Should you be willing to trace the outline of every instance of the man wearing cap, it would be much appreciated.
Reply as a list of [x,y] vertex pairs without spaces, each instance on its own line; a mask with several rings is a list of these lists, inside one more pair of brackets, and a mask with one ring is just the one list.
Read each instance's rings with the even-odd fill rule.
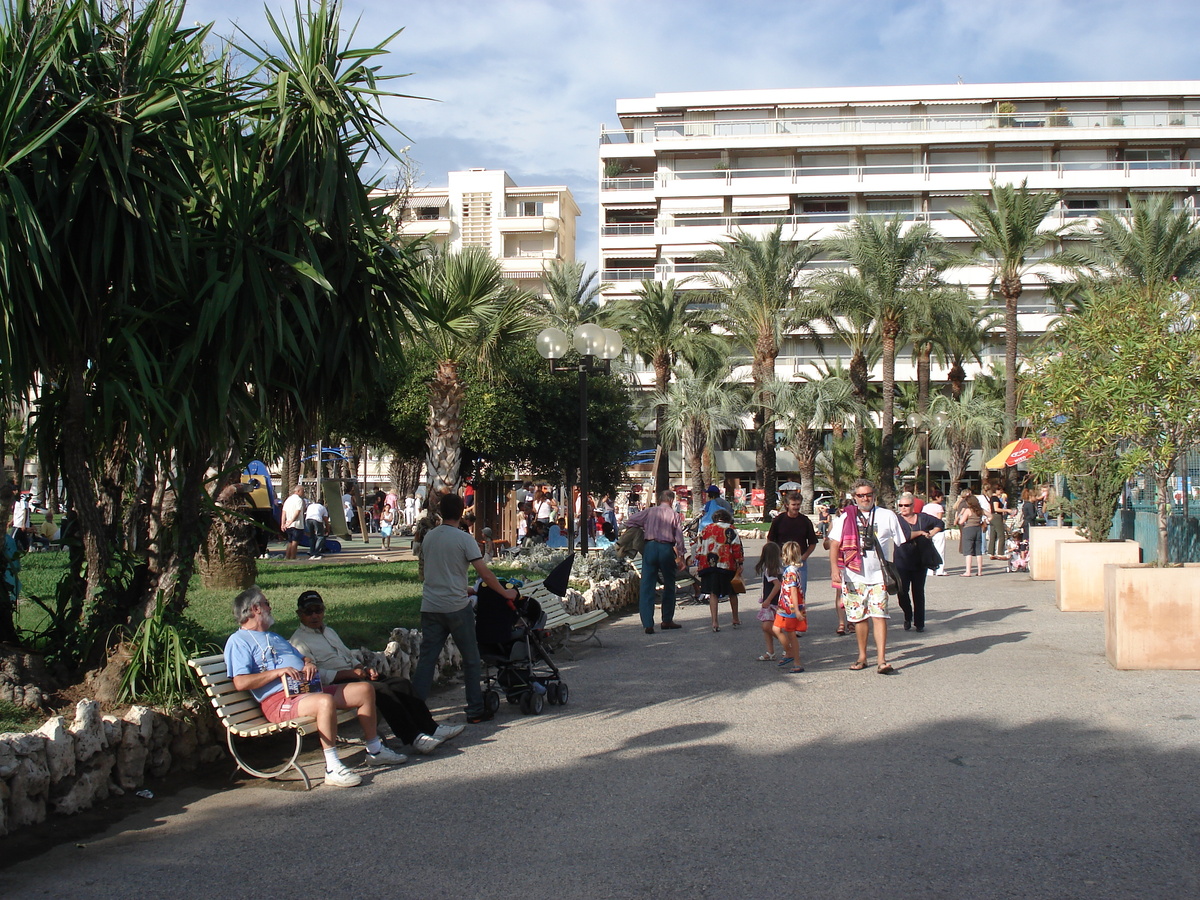
[[325,604],[319,592],[310,589],[299,596],[297,610],[301,625],[293,634],[291,642],[302,654],[314,661],[324,686],[356,682],[368,682],[375,691],[377,708],[398,739],[423,754],[432,753],[443,742],[463,732],[463,726],[437,725],[424,702],[412,695],[409,680],[396,677],[382,678],[376,670],[359,664],[334,629],[325,624]]
[[704,506],[702,516],[698,525],[700,531],[712,523],[714,514],[717,509],[725,509],[730,515],[730,521],[733,521],[733,509],[721,494],[720,489],[714,485],[710,485],[706,492],[708,498]]
[[317,675],[317,666],[283,638],[270,630],[275,621],[270,604],[260,588],[254,585],[234,598],[232,611],[240,627],[228,638],[224,652],[225,664],[235,690],[251,692],[268,721],[277,723],[311,715],[315,719],[325,758],[325,784],[337,787],[352,787],[361,783],[361,777],[347,768],[339,758],[336,745],[338,709],[354,709],[365,739],[367,765],[397,765],[408,758],[385,747],[378,737],[374,692],[365,684],[324,685],[311,691],[288,693],[284,688],[285,681],[291,678],[309,687]]

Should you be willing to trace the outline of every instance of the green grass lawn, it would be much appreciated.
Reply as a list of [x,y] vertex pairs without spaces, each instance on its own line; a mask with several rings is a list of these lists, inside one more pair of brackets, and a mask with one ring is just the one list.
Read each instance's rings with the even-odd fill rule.
[[[274,630],[288,638],[299,624],[295,609],[296,598],[307,589],[319,590],[327,605],[327,621],[349,646],[383,650],[393,629],[397,627],[418,628],[421,593],[416,561],[346,563],[260,562],[257,582],[270,600],[276,621]],[[197,575],[190,583],[185,617],[195,625],[201,639],[221,647],[235,627],[230,606],[236,590],[203,588]],[[32,593],[52,601],[55,585],[67,565],[67,553],[32,553],[22,559],[22,595]],[[45,613],[33,603],[21,603],[17,619],[19,628],[36,629],[45,618]],[[506,570],[504,574],[524,578],[541,577],[545,574]]]

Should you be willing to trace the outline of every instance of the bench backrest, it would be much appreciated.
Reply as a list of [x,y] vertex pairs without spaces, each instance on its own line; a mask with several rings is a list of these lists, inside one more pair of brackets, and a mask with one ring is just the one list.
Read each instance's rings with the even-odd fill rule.
[[218,654],[189,660],[188,664],[195,670],[203,687],[223,724],[240,728],[270,724],[263,714],[258,702],[249,691],[240,691],[234,688],[232,680],[228,674],[223,654]]

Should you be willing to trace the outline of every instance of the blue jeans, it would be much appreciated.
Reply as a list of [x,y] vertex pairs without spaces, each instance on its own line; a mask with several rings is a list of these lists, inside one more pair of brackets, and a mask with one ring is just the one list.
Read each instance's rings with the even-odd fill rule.
[[640,617],[644,628],[652,628],[654,624],[654,605],[656,585],[660,577],[663,583],[662,610],[662,622],[667,623],[673,622],[675,609],[676,567],[674,545],[653,541],[647,541],[643,550],[642,574],[640,588]]
[[465,686],[467,715],[482,715],[485,710],[481,685],[482,665],[475,630],[475,615],[473,607],[468,605],[455,613],[421,612],[422,640],[416,667],[412,680],[413,694],[421,700],[426,700],[432,687],[437,661],[448,635],[452,637],[462,657]]
[[325,538],[325,531],[324,522],[312,519],[306,520],[306,529],[309,539],[309,556],[322,554],[324,550]]
[[808,572],[806,559],[803,563],[802,561],[799,566],[801,583],[801,593],[807,598]]

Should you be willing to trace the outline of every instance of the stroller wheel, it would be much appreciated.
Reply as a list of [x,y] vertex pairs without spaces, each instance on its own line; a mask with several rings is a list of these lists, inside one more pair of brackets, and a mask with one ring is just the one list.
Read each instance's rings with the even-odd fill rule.
[[485,693],[484,700],[486,711],[494,715],[498,710],[500,706],[500,697],[498,691],[490,690]]
[[547,688],[546,701],[552,705],[558,705],[560,702],[560,688],[558,682],[552,682],[546,686]]
[[517,702],[522,713],[528,715],[532,713],[533,693],[531,692],[526,692],[521,694],[516,702]]
[[529,712],[534,715],[539,715],[543,712],[545,699],[543,694],[536,692],[529,693],[530,700],[529,707]]
[[567,705],[569,697],[569,690],[566,683],[558,683],[558,704],[563,706]]

